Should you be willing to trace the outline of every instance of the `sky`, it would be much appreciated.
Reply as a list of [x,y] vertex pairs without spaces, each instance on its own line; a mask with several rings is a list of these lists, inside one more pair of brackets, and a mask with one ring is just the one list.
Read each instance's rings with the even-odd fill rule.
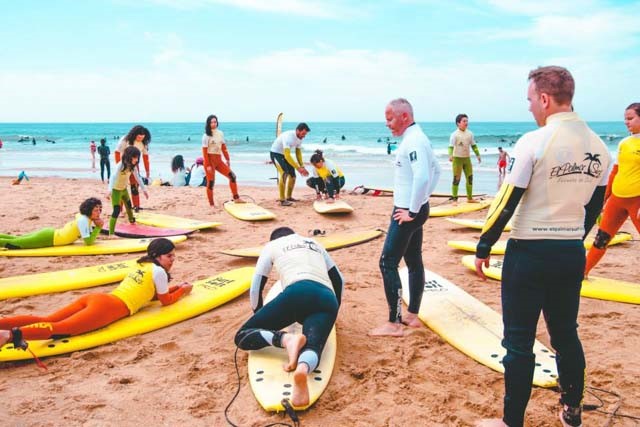
[[469,115],[471,121],[532,121],[526,98],[528,72],[540,65],[562,65],[571,71],[576,81],[575,110],[587,120],[621,121],[627,104],[640,101],[640,24],[640,0],[441,0],[83,0],[18,1],[3,2],[0,30],[0,122],[199,122],[214,113],[224,122],[273,121],[279,111],[285,113],[285,121],[384,121],[384,108],[389,100],[403,96],[412,103],[417,121],[451,121],[460,111]]

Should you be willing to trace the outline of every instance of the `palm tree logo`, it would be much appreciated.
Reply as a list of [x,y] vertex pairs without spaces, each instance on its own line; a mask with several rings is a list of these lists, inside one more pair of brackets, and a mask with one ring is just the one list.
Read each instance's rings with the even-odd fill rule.
[[601,169],[602,165],[600,159],[599,161],[600,154],[585,153],[586,157],[585,157],[584,161],[589,161],[586,174],[593,177],[599,177],[602,173]]

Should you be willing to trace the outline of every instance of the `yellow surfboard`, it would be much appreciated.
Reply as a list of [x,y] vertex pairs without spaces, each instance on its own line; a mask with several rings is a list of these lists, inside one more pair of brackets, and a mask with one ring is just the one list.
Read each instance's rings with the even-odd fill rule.
[[444,204],[436,206],[430,207],[429,216],[432,217],[438,217],[455,215],[463,213],[472,212],[484,209],[491,205],[491,199],[487,199],[485,200],[480,200],[476,203],[462,202],[458,202],[457,204],[451,203]]
[[[587,279],[583,280],[580,294],[584,297],[605,300],[635,304],[640,304],[640,284],[617,280],[591,276]],[[491,259],[489,268],[482,267],[484,274],[488,277],[497,280],[501,280],[503,260],[499,259]],[[463,265],[475,272],[475,256],[471,255],[467,255],[462,258]]]
[[12,298],[22,297],[80,289],[118,282],[124,278],[128,270],[135,265],[136,260],[127,260],[106,264],[44,273],[32,274],[9,277],[0,279],[0,300]]
[[[383,233],[379,230],[368,230],[366,231],[343,232],[330,235],[313,237],[313,239],[320,244],[327,250],[333,250],[347,247],[367,242],[376,238]],[[248,248],[223,250],[221,253],[233,256],[255,258],[259,257],[262,247],[263,246],[257,246]]]
[[[471,241],[462,241],[457,240],[453,241],[448,241],[447,244],[451,247],[457,249],[475,253],[477,244],[477,242]],[[628,233],[623,232],[615,235],[610,241],[608,246],[619,244],[629,240],[633,237]],[[490,253],[493,255],[501,255],[505,254],[507,241],[498,241],[492,248]],[[594,239],[587,239],[584,243],[585,249],[590,249]]]
[[164,214],[149,212],[140,212],[135,214],[136,222],[141,224],[163,228],[199,230],[217,227],[221,225],[221,222],[209,221],[204,221],[195,219],[185,218]]
[[[435,192],[430,195],[430,197],[439,198],[451,198],[454,196],[450,193],[439,192]],[[479,193],[475,194],[472,194],[472,197],[482,197],[488,195],[485,193]],[[465,194],[461,196],[459,196],[461,200],[462,199],[466,198],[466,194]]]
[[[8,249],[0,252],[0,256],[15,257],[34,257],[57,256],[88,255],[100,255],[138,252],[145,251],[153,238],[143,238],[141,239],[128,239],[98,240],[92,245],[86,245],[82,242],[77,241],[73,244],[67,245],[33,249]],[[175,243],[180,243],[186,240],[186,235],[164,237]]]
[[340,200],[336,200],[332,203],[329,203],[325,200],[318,200],[314,201],[313,206],[315,211],[321,214],[340,214],[351,213],[355,210],[345,201],[341,199]]
[[[480,363],[498,372],[505,372],[501,362],[506,353],[501,344],[503,336],[503,324],[501,315],[474,297],[444,278],[425,269],[425,281],[423,298],[418,316],[426,325],[454,347]],[[542,387],[553,387],[557,385],[557,372],[554,353],[536,339],[533,349],[536,357],[536,365],[534,373],[533,384]],[[404,267],[400,272],[403,288],[403,298],[406,304],[409,295],[408,284],[408,270]]]
[[282,112],[280,112],[277,117],[276,122],[276,133],[275,131],[276,139],[282,132],[282,127],[284,116]]
[[231,215],[241,220],[250,221],[258,221],[271,220],[276,218],[275,214],[264,208],[256,204],[247,202],[248,203],[236,203],[232,201],[228,201],[223,204],[225,210]]
[[[235,298],[248,290],[254,271],[254,267],[245,267],[225,272],[219,275],[195,282],[191,293],[173,304],[164,307],[157,301],[152,302],[132,316],[120,320],[98,330],[81,335],[55,340],[39,340],[29,341],[29,347],[37,357],[52,356],[91,348],[162,328],[196,316],[206,312]],[[0,348],[0,362],[31,359],[32,353],[13,348],[12,343]]]
[[[283,348],[266,347],[260,350],[250,351],[248,357],[248,373],[250,385],[255,397],[265,410],[279,412],[285,410],[281,403],[282,399],[291,399],[293,387],[293,372],[287,372],[283,370],[283,365],[289,360],[286,352]],[[334,326],[328,338],[322,353],[319,366],[308,376],[308,383],[310,404],[302,408],[294,408],[298,410],[304,410],[314,404],[327,387],[333,371],[337,349],[336,327]],[[270,289],[265,298],[265,305],[283,291],[278,280]],[[296,323],[286,330],[293,333],[299,333],[303,330],[300,324]]]
[[[450,218],[444,218],[448,221],[457,225],[460,225],[467,228],[477,229],[482,230],[485,223],[485,219],[472,219]],[[511,230],[511,224],[508,222],[504,229],[507,232]]]

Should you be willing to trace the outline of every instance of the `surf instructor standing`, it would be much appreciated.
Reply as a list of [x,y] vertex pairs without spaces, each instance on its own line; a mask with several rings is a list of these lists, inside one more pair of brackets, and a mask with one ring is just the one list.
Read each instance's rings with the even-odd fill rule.
[[572,109],[575,84],[570,71],[558,66],[539,67],[530,72],[528,92],[529,109],[540,128],[523,135],[516,143],[504,183],[491,207],[477,249],[475,265],[478,275],[483,278],[482,265],[488,268],[491,248],[498,239],[504,227],[513,214],[511,237],[508,241],[504,262],[501,287],[504,334],[502,344],[507,351],[503,361],[505,372],[505,391],[503,419],[482,420],[478,426],[522,427],[530,393],[535,364],[533,348],[540,311],[544,314],[551,344],[555,350],[559,382],[562,390],[560,420],[564,426],[580,426],[585,377],[585,357],[577,331],[577,318],[585,261],[584,237],[590,230],[602,207],[610,158],[606,145]]
[[[429,207],[428,200],[436,185],[440,174],[440,168],[433,154],[430,142],[418,124],[415,123],[411,104],[404,97],[390,101],[385,110],[386,125],[391,131],[393,136],[402,137],[396,152],[394,187],[394,206],[388,231],[379,263],[389,310],[388,321],[368,333],[373,336],[403,336],[403,325],[418,327],[422,325],[417,316],[420,307],[424,285],[424,268],[422,258],[423,225],[429,216]],[[402,289],[398,268],[399,262],[403,257],[409,272],[409,302],[408,313],[403,319],[401,315]]]

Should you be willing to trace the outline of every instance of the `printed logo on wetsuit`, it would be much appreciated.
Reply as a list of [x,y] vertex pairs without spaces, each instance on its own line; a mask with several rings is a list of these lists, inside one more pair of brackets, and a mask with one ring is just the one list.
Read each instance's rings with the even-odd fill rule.
[[568,161],[551,168],[549,178],[561,178],[573,176],[574,178],[578,178],[582,175],[586,175],[590,177],[597,178],[601,176],[603,172],[602,164],[599,158],[601,154],[585,153],[585,157],[580,163]]
[[315,252],[320,252],[320,250],[315,242],[311,240],[303,240],[304,244],[296,243],[295,243],[285,246],[282,248],[283,252],[286,252],[298,249],[309,249]]
[[414,151],[410,153],[409,154],[409,158],[411,162],[413,162],[417,161],[417,153],[418,152]]
[[514,157],[510,157],[510,159],[506,170],[507,170],[508,173],[510,173],[512,169],[515,162],[515,158]]

